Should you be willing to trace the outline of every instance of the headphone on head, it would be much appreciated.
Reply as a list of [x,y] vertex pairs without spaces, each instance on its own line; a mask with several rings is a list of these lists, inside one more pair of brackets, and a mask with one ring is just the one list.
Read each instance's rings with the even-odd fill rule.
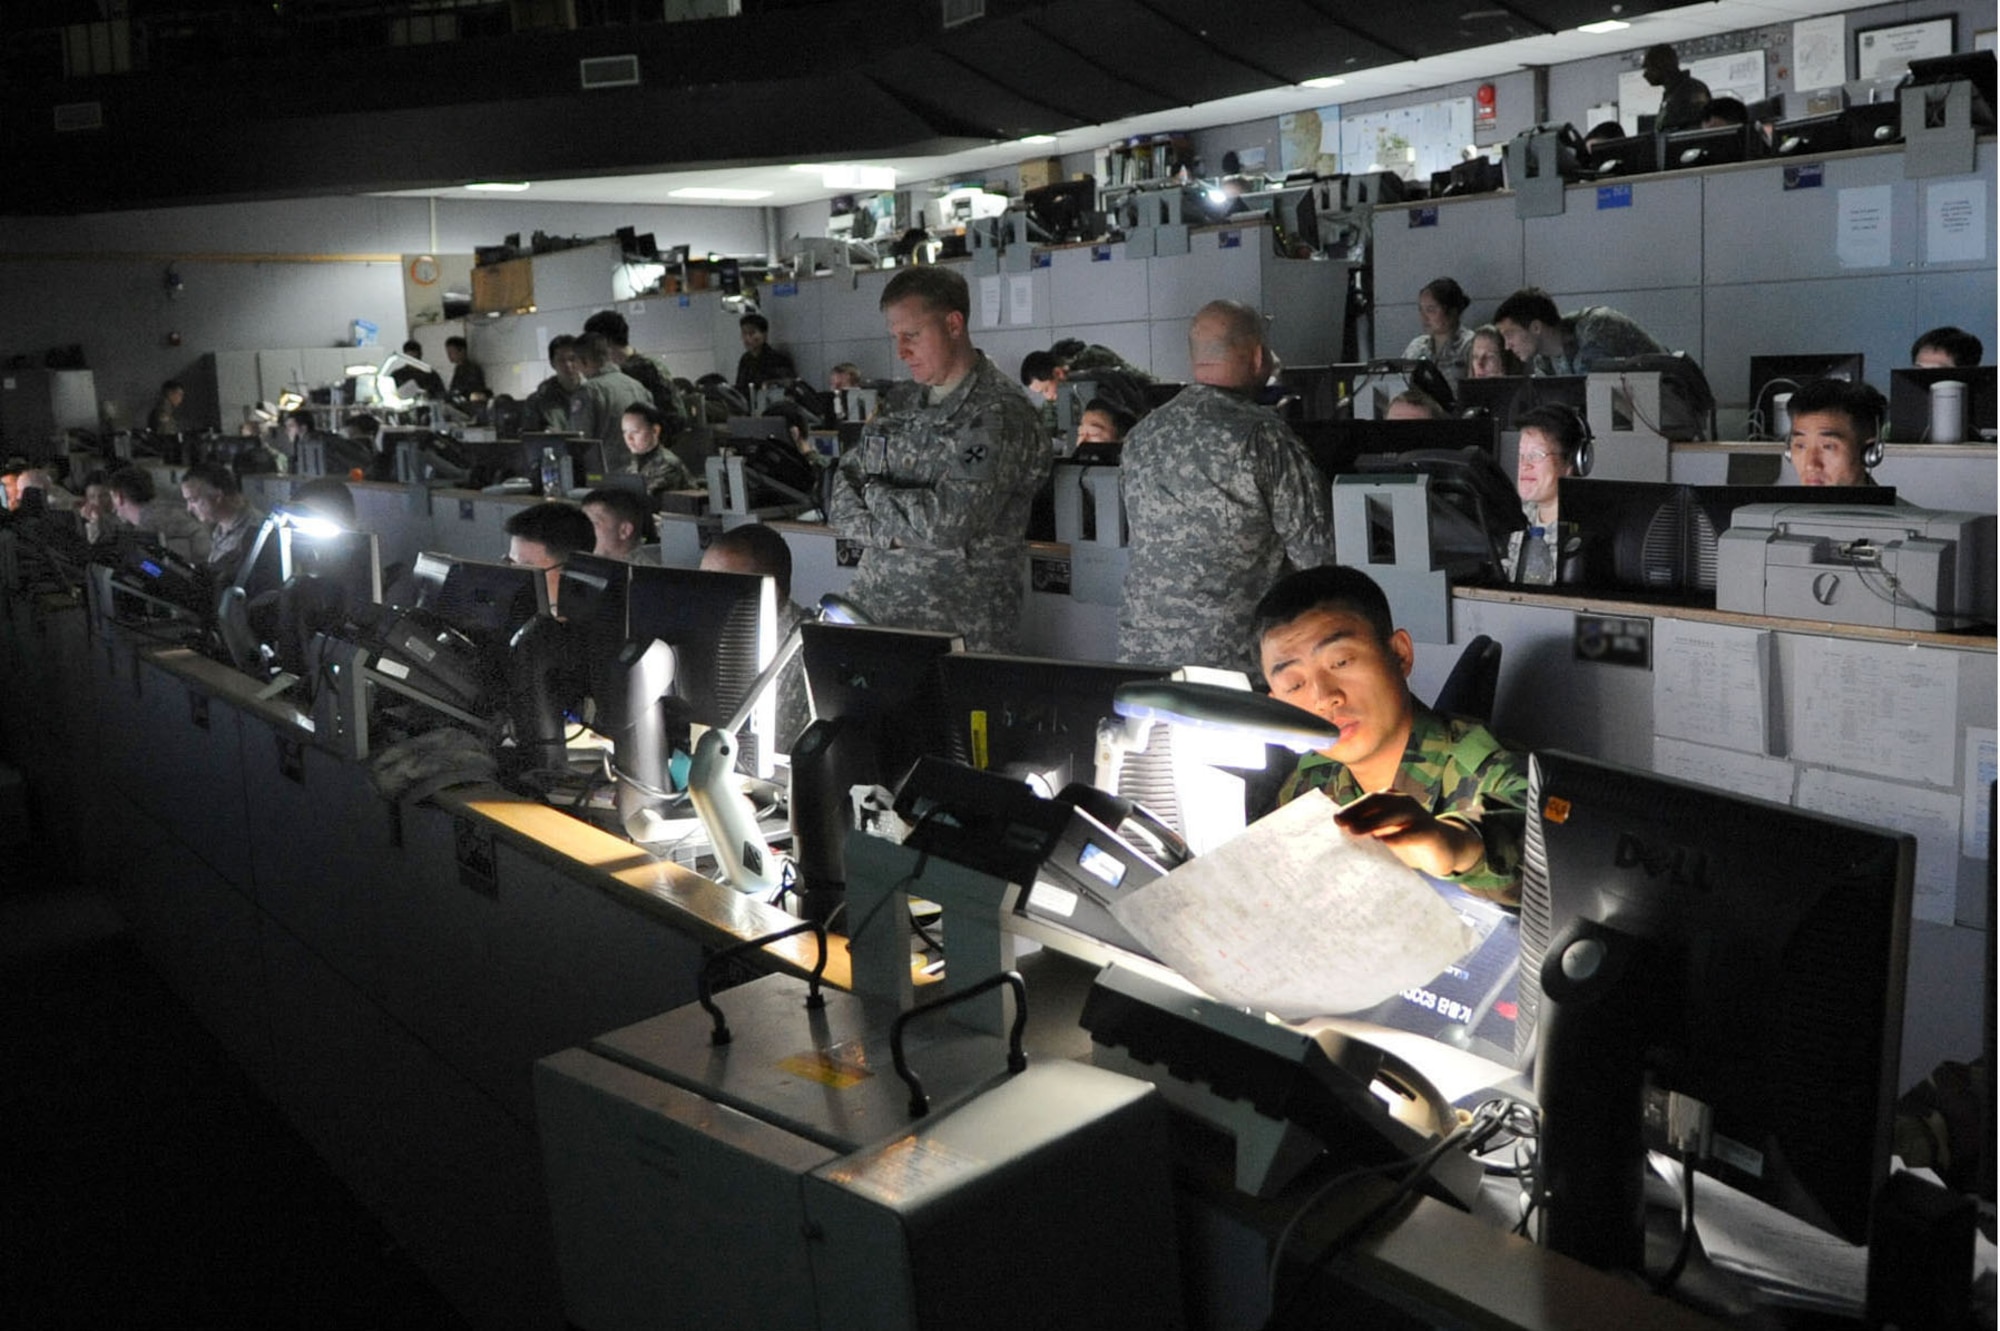
[[1565,458],[1571,475],[1581,478],[1589,475],[1594,459],[1594,435],[1584,414],[1567,403],[1559,402],[1540,402],[1534,404],[1532,410],[1550,410],[1561,414],[1574,424],[1575,444],[1572,448],[1565,443]]
[[1864,471],[1871,471],[1883,462],[1884,448],[1881,438],[1881,421],[1876,421],[1870,438],[1860,447],[1860,462]]

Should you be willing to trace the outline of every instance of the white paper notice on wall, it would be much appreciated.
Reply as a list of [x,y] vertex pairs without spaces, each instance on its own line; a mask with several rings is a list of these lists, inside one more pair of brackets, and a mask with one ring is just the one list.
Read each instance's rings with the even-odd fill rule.
[[979,322],[981,327],[997,327],[1002,321],[1002,280],[998,274],[979,277]]
[[1990,854],[1989,834],[1992,785],[1996,778],[1996,730],[1989,728],[1969,728],[1965,730],[1961,850],[1967,858],[1985,860]]
[[1960,802],[1956,792],[1931,790],[1834,772],[1810,770],[1800,773],[1796,803],[1800,808],[1913,835],[1918,843],[1913,918],[1948,925],[1955,922],[1960,831]]
[[1930,185],[1925,191],[1925,261],[1931,264],[1981,261],[1987,258],[1987,186],[1978,179],[1946,181]]
[[1015,325],[1026,325],[1033,323],[1034,302],[1032,274],[1017,274],[1009,277],[1009,323]]
[[1785,682],[1792,757],[1800,761],[1904,781],[1919,781],[1946,788],[1957,785],[1957,655],[1950,653],[1917,651],[1894,645],[1819,638],[1794,655],[1798,667]]
[[1846,36],[1844,15],[1836,15],[1800,20],[1793,24],[1793,87],[1800,92],[1839,86],[1845,82],[1846,60],[1845,46]]
[[1795,768],[1788,760],[1744,753],[1657,736],[1654,741],[1652,766],[1655,773],[1733,793],[1790,805],[1793,796]]
[[1655,734],[1760,755],[1767,753],[1767,711],[1770,635],[1757,629],[1731,625],[1663,619],[1655,623],[1653,705]]
[[1843,188],[1838,192],[1836,250],[1838,262],[1842,268],[1872,268],[1888,266],[1892,261],[1893,188],[1889,185]]

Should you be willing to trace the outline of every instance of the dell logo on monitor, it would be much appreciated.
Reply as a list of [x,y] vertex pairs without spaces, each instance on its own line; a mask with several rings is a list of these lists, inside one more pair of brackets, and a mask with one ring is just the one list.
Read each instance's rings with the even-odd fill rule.
[[1701,850],[1679,846],[1650,844],[1629,833],[1619,835],[1614,852],[1614,864],[1620,868],[1640,868],[1649,878],[1660,879],[1698,891],[1706,891],[1709,887],[1707,857]]

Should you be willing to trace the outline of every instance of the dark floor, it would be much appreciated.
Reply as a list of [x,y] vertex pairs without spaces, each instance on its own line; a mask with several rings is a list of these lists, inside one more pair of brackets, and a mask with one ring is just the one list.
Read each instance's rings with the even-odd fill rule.
[[146,964],[119,920],[95,893],[15,853],[0,856],[0,1140],[0,1323],[19,1327],[392,1329],[465,1327],[464,1322]]

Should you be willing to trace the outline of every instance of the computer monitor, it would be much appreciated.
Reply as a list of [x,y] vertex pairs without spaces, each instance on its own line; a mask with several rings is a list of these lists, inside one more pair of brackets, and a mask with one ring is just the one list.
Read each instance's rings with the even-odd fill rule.
[[1307,183],[1245,193],[1236,198],[1236,214],[1263,214],[1270,216],[1276,247],[1289,258],[1297,250],[1314,251],[1320,248],[1316,206],[1312,184]]
[[[673,683],[661,714],[669,743],[692,754],[690,726],[718,727],[727,724],[777,650],[775,582],[768,576],[632,565],[627,576],[627,652],[659,640],[674,651]],[[771,692],[738,738],[742,766],[767,778],[771,769],[771,737],[775,722],[775,691]]]
[[1921,442],[1930,440],[1931,386],[1939,382],[1957,381],[1966,385],[1961,442],[1991,437],[1996,428],[1996,366],[1986,365],[1969,367],[1899,368],[1892,370],[1887,439],[1898,442]]
[[1520,1043],[1535,1046],[1535,1083],[1542,1114],[1539,1166],[1546,1246],[1601,1267],[1637,1270],[1643,1259],[1642,1191],[1646,1149],[1666,1146],[1663,1131],[1690,1099],[1709,1111],[1699,1136],[1714,1147],[1691,1167],[1855,1244],[1868,1240],[1871,1203],[1886,1176],[1898,1066],[1915,851],[1914,838],[1562,753],[1532,755],[1521,908]]
[[1422,359],[1393,358],[1369,361],[1351,385],[1351,414],[1357,418],[1381,419],[1395,398],[1410,389],[1423,392],[1448,411],[1455,409],[1453,388],[1434,362]]
[[626,721],[625,671],[619,655],[628,640],[626,599],[630,565],[620,560],[579,553],[569,555],[559,575],[558,601],[573,665],[574,684],[588,702],[576,719],[598,734],[616,740]]
[[503,645],[511,635],[535,616],[549,614],[549,598],[545,570],[522,565],[459,559],[447,571],[434,601],[429,607],[439,618],[480,645]]
[[1749,429],[1753,439],[1771,436],[1775,412],[1770,399],[1779,393],[1796,391],[1817,378],[1831,378],[1853,383],[1863,383],[1864,355],[1857,352],[1793,353],[1751,356],[1749,366]]
[[1490,452],[1475,448],[1453,450],[1423,449],[1399,454],[1364,456],[1356,462],[1356,472],[1365,475],[1423,474],[1429,477],[1430,535],[1433,557],[1454,565],[1476,567],[1483,576],[1502,577],[1509,534],[1526,526],[1520,499],[1513,483]]
[[1499,431],[1491,417],[1478,416],[1470,418],[1447,418],[1435,420],[1326,420],[1298,422],[1294,428],[1323,478],[1354,472],[1363,457],[1391,456],[1419,450],[1433,450],[1457,453],[1470,448],[1497,458]]
[[1520,415],[1536,407],[1553,404],[1569,406],[1579,414],[1587,414],[1587,376],[1523,376],[1462,379],[1457,386],[1455,408],[1462,415],[1481,413],[1491,417],[1500,431],[1512,431]]
[[1599,179],[1626,177],[1653,173],[1660,170],[1659,135],[1646,133],[1600,142],[1590,150],[1589,156],[1594,176]]
[[1310,366],[1283,366],[1279,373],[1279,381],[1287,395],[1281,410],[1293,422],[1330,420],[1346,416],[1354,387],[1368,372],[1365,364],[1353,363]]
[[1566,477],[1558,482],[1558,511],[1564,546],[1558,581],[1575,590],[1635,597],[1659,597],[1685,604],[1712,602],[1716,580],[1717,541],[1736,509],[1754,503],[1877,505],[1894,503],[1894,487],[1710,486]]
[[1076,179],[1060,181],[1024,191],[1022,196],[1031,223],[1040,229],[1046,242],[1054,244],[1095,240],[1106,233],[1105,217],[1097,208],[1096,180],[1091,175]]
[[1785,120],[1773,125],[1772,136],[1773,154],[1780,157],[1815,156],[1830,152],[1843,151],[1853,146],[1850,124],[1843,110],[1828,113]]
[[1027,781],[1044,797],[1058,794],[1071,782],[1093,783],[1096,774],[1099,726],[1116,718],[1111,699],[1119,684],[1166,678],[1168,667],[1057,660],[968,652],[939,660],[945,730],[943,755],[979,769],[997,770]]
[[1907,85],[1917,87],[1945,84],[1962,80],[1971,83],[1974,93],[1973,120],[1975,127],[1989,131],[1993,128],[1996,108],[2000,108],[2000,102],[1996,102],[1996,56],[1992,50],[1975,50],[1909,60]]
[[1732,124],[1717,127],[1670,132],[1664,135],[1660,155],[1662,169],[1669,171],[1713,166],[1746,161],[1751,155],[1750,135],[1757,133],[1753,126]]

